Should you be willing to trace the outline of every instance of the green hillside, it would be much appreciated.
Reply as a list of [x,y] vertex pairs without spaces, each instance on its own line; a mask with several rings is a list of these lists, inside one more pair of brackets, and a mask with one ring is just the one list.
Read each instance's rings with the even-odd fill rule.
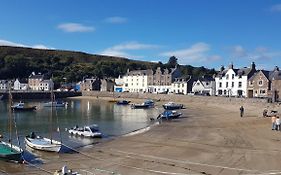
[[[32,72],[48,74],[53,77],[56,82],[60,82],[64,81],[71,82],[79,81],[88,76],[107,77],[117,77],[124,74],[127,70],[146,69],[151,68],[155,70],[159,65],[161,68],[172,67],[177,63],[176,57],[171,57],[167,64],[141,61],[131,60],[126,58],[109,56],[96,55],[79,52],[71,51],[53,50],[35,49],[19,47],[0,46],[0,79],[27,78]],[[210,70],[203,67],[198,68],[188,65],[180,65],[180,69],[183,75],[201,76],[206,74],[211,75],[215,73],[214,69]]]

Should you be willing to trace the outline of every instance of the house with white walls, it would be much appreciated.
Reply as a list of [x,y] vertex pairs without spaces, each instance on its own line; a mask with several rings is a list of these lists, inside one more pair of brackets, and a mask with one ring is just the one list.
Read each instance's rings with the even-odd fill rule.
[[22,80],[16,79],[13,85],[13,90],[18,91],[24,91],[28,90],[28,84],[27,80]]
[[219,96],[231,96],[244,97],[248,97],[248,90],[247,92],[248,82],[249,78],[256,72],[255,63],[253,62],[250,67],[246,67],[238,69],[235,69],[232,63],[229,65],[228,69],[224,69],[223,66],[220,71],[215,78],[216,86],[216,95]]
[[192,91],[194,94],[207,95],[215,95],[216,90],[216,86],[215,79],[213,77],[207,76],[203,76],[199,78],[195,81],[194,82],[192,87]]
[[179,94],[183,94],[185,95],[191,92],[192,91],[192,87],[194,80],[195,79],[191,76],[185,76],[183,77],[175,78],[175,80],[172,84],[171,87],[171,91],[169,93]]

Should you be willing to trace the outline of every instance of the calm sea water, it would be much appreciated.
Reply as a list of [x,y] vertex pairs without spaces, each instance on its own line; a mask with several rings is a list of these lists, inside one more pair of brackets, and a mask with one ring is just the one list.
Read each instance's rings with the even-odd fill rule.
[[[157,108],[147,109],[131,109],[129,105],[124,106],[122,105],[118,105],[102,100],[91,100],[81,99],[73,100],[65,99],[68,105],[63,108],[56,108],[51,116],[51,108],[42,106],[47,101],[25,101],[26,104],[37,106],[37,110],[30,112],[13,112],[12,117],[14,117],[16,122],[16,128],[13,128],[13,142],[17,141],[15,133],[16,130],[18,134],[20,143],[23,149],[25,149],[24,136],[28,134],[32,131],[43,136],[49,137],[51,132],[54,139],[61,140],[63,144],[73,148],[76,148],[97,143],[105,139],[122,135],[147,126],[151,123],[150,118],[152,117],[156,118],[160,112]],[[70,128],[76,125],[81,126],[92,124],[97,124],[105,137],[102,139],[90,139],[72,136],[67,133],[66,128]],[[0,134],[4,136],[3,140],[7,140],[8,136],[8,119],[9,115],[8,110],[8,101],[0,101]],[[66,148],[63,150],[67,152]]]

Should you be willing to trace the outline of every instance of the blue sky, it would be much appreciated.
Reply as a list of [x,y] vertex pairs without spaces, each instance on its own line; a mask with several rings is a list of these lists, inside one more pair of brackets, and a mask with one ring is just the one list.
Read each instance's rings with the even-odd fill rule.
[[232,61],[236,67],[249,66],[252,61],[256,62],[258,68],[271,70],[276,65],[281,66],[281,0],[163,0],[75,0],[50,0],[46,1],[34,0],[2,0],[0,7],[0,45],[14,45],[27,47],[82,51],[88,53],[121,56],[139,60],[167,62],[168,58],[173,55],[177,57],[180,64],[189,64],[195,66],[203,66],[217,69],[222,65],[226,66]]

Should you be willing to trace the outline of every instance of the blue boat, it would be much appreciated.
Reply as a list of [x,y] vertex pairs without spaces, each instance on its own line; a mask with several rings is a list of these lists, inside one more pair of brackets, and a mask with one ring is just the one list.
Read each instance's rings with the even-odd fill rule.
[[150,100],[147,100],[144,102],[140,104],[133,104],[132,103],[131,108],[136,109],[143,109],[150,108],[154,107],[154,101],[149,99]]
[[176,111],[171,111],[167,110],[165,111],[158,116],[157,119],[165,119],[166,120],[178,118],[183,114]]
[[123,100],[119,100],[121,101],[117,101],[116,104],[119,105],[127,105],[132,101]]

